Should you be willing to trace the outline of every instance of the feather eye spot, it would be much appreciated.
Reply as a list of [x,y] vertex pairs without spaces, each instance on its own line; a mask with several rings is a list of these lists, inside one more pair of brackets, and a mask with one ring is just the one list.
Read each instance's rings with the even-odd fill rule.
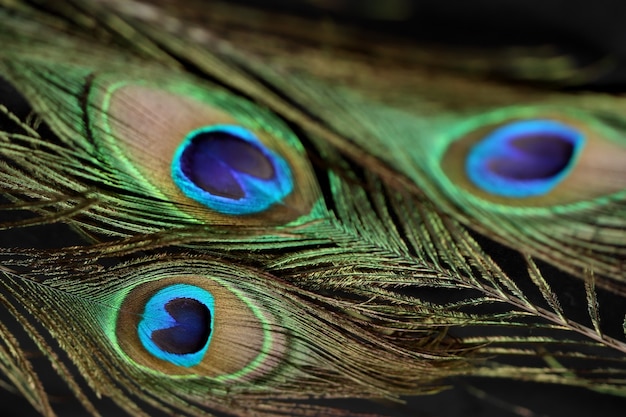
[[210,323],[211,315],[209,309],[203,304],[197,300],[189,298],[177,298],[170,301],[165,305],[165,309],[174,320],[175,324],[171,327],[153,331],[151,337],[155,344],[164,351],[176,354],[186,354],[195,353],[203,349],[207,342],[211,333],[211,328]]
[[190,132],[177,150],[172,161],[172,176],[174,181],[185,195],[221,213],[235,215],[251,214],[261,212],[282,201],[294,189],[291,171],[286,161],[278,155],[270,150],[250,131],[241,127],[232,125],[216,125],[203,127]]
[[320,199],[317,179],[311,167],[304,147],[297,136],[273,113],[213,86],[178,78],[169,73],[151,80],[128,78],[125,74],[107,73],[97,77],[89,99],[90,119],[98,154],[110,165],[126,188],[144,197],[147,204],[133,205],[131,220],[124,219],[124,223],[136,225],[135,215],[142,215],[151,210],[165,221],[158,226],[150,222],[144,225],[149,229],[201,223],[208,226],[236,221],[242,225],[266,226],[281,225],[316,215],[312,209]]
[[286,337],[271,331],[280,323],[263,301],[265,286],[256,293],[249,283],[237,279],[244,275],[235,268],[211,262],[199,262],[193,259],[179,268],[160,262],[147,266],[138,273],[131,271],[125,277],[136,282],[132,287],[115,297],[107,332],[117,352],[130,362],[155,375],[188,376],[194,378],[200,376],[222,381],[249,380],[265,374],[276,367],[276,357],[285,355]]
[[467,176],[478,187],[489,193],[500,196],[514,198],[522,198],[545,195],[555,187],[569,174],[579,153],[584,145],[585,137],[580,131],[566,124],[557,121],[536,119],[516,121],[497,128],[473,146],[468,153],[465,167]]
[[214,302],[213,297],[208,291],[195,286],[183,284],[177,284],[163,288],[151,297],[146,304],[138,329],[139,339],[148,352],[160,359],[167,361],[178,366],[188,367],[196,365],[201,362],[209,346],[212,334]]

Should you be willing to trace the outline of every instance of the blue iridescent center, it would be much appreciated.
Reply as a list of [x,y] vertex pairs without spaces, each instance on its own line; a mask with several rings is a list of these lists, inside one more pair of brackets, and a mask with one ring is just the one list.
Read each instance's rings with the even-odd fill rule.
[[284,159],[266,147],[251,131],[238,126],[222,125],[204,127],[191,132],[176,151],[172,164],[172,178],[185,195],[219,212],[226,214],[239,215],[257,213],[265,210],[284,199],[293,190],[293,182],[290,168]]
[[142,319],[139,324],[138,331],[139,338],[146,349],[155,356],[178,366],[188,367],[196,365],[202,361],[210,343],[214,322],[214,299],[208,291],[195,286],[184,284],[177,284],[163,288],[151,297],[146,304]]
[[518,121],[499,127],[472,147],[466,161],[466,172],[471,181],[483,190],[498,196],[522,198],[545,195],[565,179],[572,169],[585,141],[584,135],[576,129],[561,122],[537,119]]

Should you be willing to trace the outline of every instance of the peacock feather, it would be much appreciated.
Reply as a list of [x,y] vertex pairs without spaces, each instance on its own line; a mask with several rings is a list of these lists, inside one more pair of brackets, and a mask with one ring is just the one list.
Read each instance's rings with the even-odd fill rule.
[[[0,326],[3,385],[20,392],[41,415],[53,416],[57,407],[35,351],[90,415],[103,415],[103,397],[130,415],[360,415],[331,401],[346,398],[397,400],[402,396],[436,393],[463,377],[501,378],[580,387],[611,398],[626,396],[626,343],[624,330],[626,286],[626,148],[623,97],[576,89],[609,71],[605,58],[583,65],[564,56],[552,63],[541,50],[527,49],[499,69],[507,52],[434,48],[362,28],[224,3],[87,1],[83,2],[1,1],[0,74],[4,82],[0,122],[0,189],[4,198],[0,223],[8,241],[0,250],[0,301],[6,313]],[[57,223],[71,227],[76,243],[57,240],[41,245],[19,245],[11,240],[28,227],[54,231]]]

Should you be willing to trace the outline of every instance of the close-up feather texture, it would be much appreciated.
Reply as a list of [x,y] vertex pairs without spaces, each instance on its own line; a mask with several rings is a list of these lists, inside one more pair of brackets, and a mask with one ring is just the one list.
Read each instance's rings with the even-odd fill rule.
[[[0,383],[4,397],[25,400],[1,415],[188,416],[333,416],[576,415],[550,408],[570,395],[602,403],[605,416],[626,405],[626,99],[622,96],[625,58],[585,36],[573,37],[568,29],[525,37],[512,28],[498,39],[487,25],[465,37],[466,26],[453,35],[437,29],[437,19],[455,19],[429,2],[271,1],[262,7],[252,2],[149,0],[38,1],[0,0]],[[449,407],[451,394],[487,408],[461,411]],[[546,404],[526,403],[524,391],[552,393]],[[503,10],[485,4],[481,23]]]

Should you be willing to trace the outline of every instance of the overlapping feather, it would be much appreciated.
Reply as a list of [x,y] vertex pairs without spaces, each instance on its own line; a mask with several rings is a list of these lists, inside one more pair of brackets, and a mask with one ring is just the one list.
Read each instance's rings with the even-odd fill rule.
[[[98,409],[76,378],[135,416],[145,406],[185,415],[213,412],[242,415],[312,414],[331,411],[296,402],[309,397],[383,397],[430,392],[455,375],[489,376],[575,385],[622,396],[626,391],[626,344],[623,333],[602,309],[606,292],[624,296],[624,158],[626,145],[621,136],[623,99],[603,95],[554,93],[462,78],[424,68],[420,56],[401,61],[388,54],[351,47],[360,39],[351,35],[330,41],[333,50],[303,44],[290,56],[279,52],[292,49],[303,22],[283,24],[291,38],[252,28],[265,36],[262,43],[230,23],[240,19],[219,3],[202,14],[215,25],[183,19],[166,4],[136,5],[108,1],[34,6],[5,2],[0,72],[25,98],[35,113],[29,120],[3,107],[3,131],[0,137],[0,185],[7,200],[5,228],[64,221],[88,238],[84,246],[43,251],[3,248],[2,303],[92,414]],[[260,345],[274,365],[248,379],[229,381],[193,371],[182,380],[120,351],[110,329],[115,312],[127,310],[113,299],[144,283],[183,279],[191,274],[211,278],[265,308],[274,319],[265,332],[283,343]],[[170,157],[153,149],[162,137],[146,134],[153,125],[165,129],[188,116],[168,107],[168,99],[183,103],[182,109],[209,106],[208,116],[223,112],[261,137],[261,144],[285,158],[294,174],[294,196],[276,205],[276,214],[224,215],[186,198],[157,171],[169,167]],[[493,200],[461,182],[457,158],[446,153],[474,131],[513,119],[546,116],[576,120],[601,138],[597,159],[611,163],[590,165],[587,184],[576,184],[564,195],[530,203]],[[18,343],[3,326],[3,372],[43,415],[53,414],[44,390]],[[562,279],[553,267],[570,273],[576,309],[551,287]],[[132,86],[115,104],[116,83]],[[514,249],[500,256],[489,238]],[[66,368],[68,360],[78,368],[78,377]],[[58,360],[58,348],[67,360]]]

